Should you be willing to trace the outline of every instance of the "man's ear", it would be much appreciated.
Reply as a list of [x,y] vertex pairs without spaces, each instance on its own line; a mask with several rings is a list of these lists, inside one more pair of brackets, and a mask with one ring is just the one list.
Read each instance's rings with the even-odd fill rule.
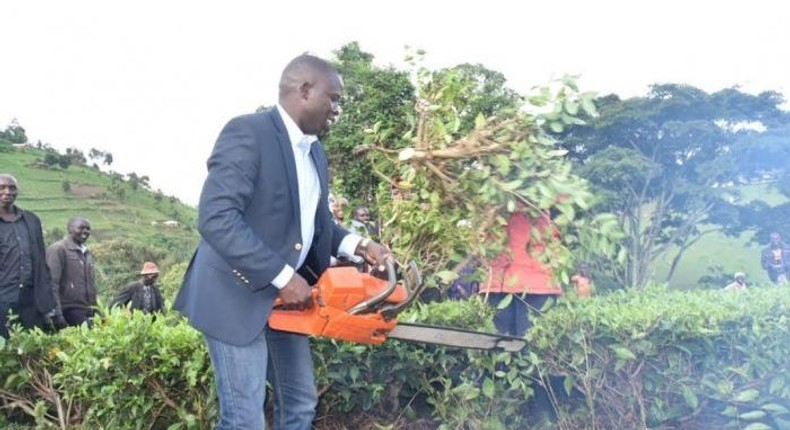
[[299,90],[299,95],[301,99],[305,99],[305,100],[309,98],[310,91],[313,85],[309,82],[305,81],[300,84],[298,88]]

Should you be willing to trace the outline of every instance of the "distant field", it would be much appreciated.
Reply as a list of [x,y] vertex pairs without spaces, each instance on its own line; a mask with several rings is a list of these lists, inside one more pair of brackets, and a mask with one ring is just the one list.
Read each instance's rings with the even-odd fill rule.
[[[42,158],[46,152],[36,149],[26,148],[0,152],[0,172],[9,172],[18,179],[20,190],[17,202],[20,207],[34,211],[40,216],[46,231],[58,229],[64,233],[67,220],[76,215],[87,217],[91,222],[96,240],[118,237],[135,238],[145,242],[153,236],[164,237],[180,241],[195,241],[197,236],[193,228],[196,217],[195,209],[165,195],[158,203],[154,192],[140,188],[134,191],[128,183],[121,184],[125,194],[123,199],[111,190],[112,179],[109,175],[91,167],[73,165],[65,169],[51,169],[34,167],[36,160]],[[181,226],[175,228],[164,228],[158,223],[168,220],[177,220]],[[67,180],[70,185],[70,191],[64,191],[64,184]]]
[[[708,273],[707,268],[718,264],[723,267],[725,272],[733,274],[739,271],[746,273],[748,283],[768,283],[769,279],[760,266],[760,250],[765,244],[750,243],[753,233],[747,232],[737,238],[732,238],[716,233],[712,233],[704,237],[687,251],[679,264],[677,271],[670,285],[674,288],[687,289],[696,287],[700,278]],[[742,204],[757,200],[764,201],[771,205],[777,205],[788,201],[781,193],[765,184],[740,186]],[[660,264],[656,269],[656,280],[664,281],[669,270],[672,255]],[[786,233],[790,239],[790,232]]]

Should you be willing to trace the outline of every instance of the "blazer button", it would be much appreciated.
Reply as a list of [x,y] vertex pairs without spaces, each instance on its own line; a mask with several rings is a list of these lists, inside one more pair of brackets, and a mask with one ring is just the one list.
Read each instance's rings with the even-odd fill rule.
[[297,251],[300,251],[302,249],[302,245],[301,243],[297,243],[294,245],[294,249]]

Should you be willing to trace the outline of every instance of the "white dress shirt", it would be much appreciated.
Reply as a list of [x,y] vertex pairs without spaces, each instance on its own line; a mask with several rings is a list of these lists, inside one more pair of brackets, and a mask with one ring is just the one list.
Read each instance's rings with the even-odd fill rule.
[[[319,139],[314,135],[305,135],[283,107],[278,103],[276,107],[285,125],[294,155],[298,187],[302,246],[296,268],[301,267],[311,247],[315,231],[315,218],[318,205],[321,195],[320,184],[315,164],[310,155],[311,145]],[[339,255],[352,256],[361,237],[350,233],[340,244]],[[281,290],[295,274],[295,268],[286,264],[279,274],[273,279],[272,284]]]

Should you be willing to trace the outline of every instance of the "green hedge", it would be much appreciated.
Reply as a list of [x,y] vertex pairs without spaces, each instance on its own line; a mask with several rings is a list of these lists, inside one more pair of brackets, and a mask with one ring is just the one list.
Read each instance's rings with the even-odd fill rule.
[[[707,428],[786,429],[790,420],[790,320],[790,289],[754,289],[744,292],[676,292],[654,287],[648,290],[621,292],[587,301],[561,301],[542,316],[528,336],[530,345],[522,354],[494,353],[417,345],[390,341],[375,347],[314,338],[316,373],[321,400],[315,426],[322,429],[339,428],[496,429],[541,428],[530,400],[536,391],[547,391],[558,413],[544,427],[567,429]],[[0,397],[10,422],[47,427],[98,429],[144,429],[211,428],[217,413],[211,368],[202,338],[175,314],[156,318],[114,310],[93,328],[71,328],[52,335],[36,331],[15,333],[0,352]],[[402,319],[491,331],[491,311],[478,301],[421,304]]]

